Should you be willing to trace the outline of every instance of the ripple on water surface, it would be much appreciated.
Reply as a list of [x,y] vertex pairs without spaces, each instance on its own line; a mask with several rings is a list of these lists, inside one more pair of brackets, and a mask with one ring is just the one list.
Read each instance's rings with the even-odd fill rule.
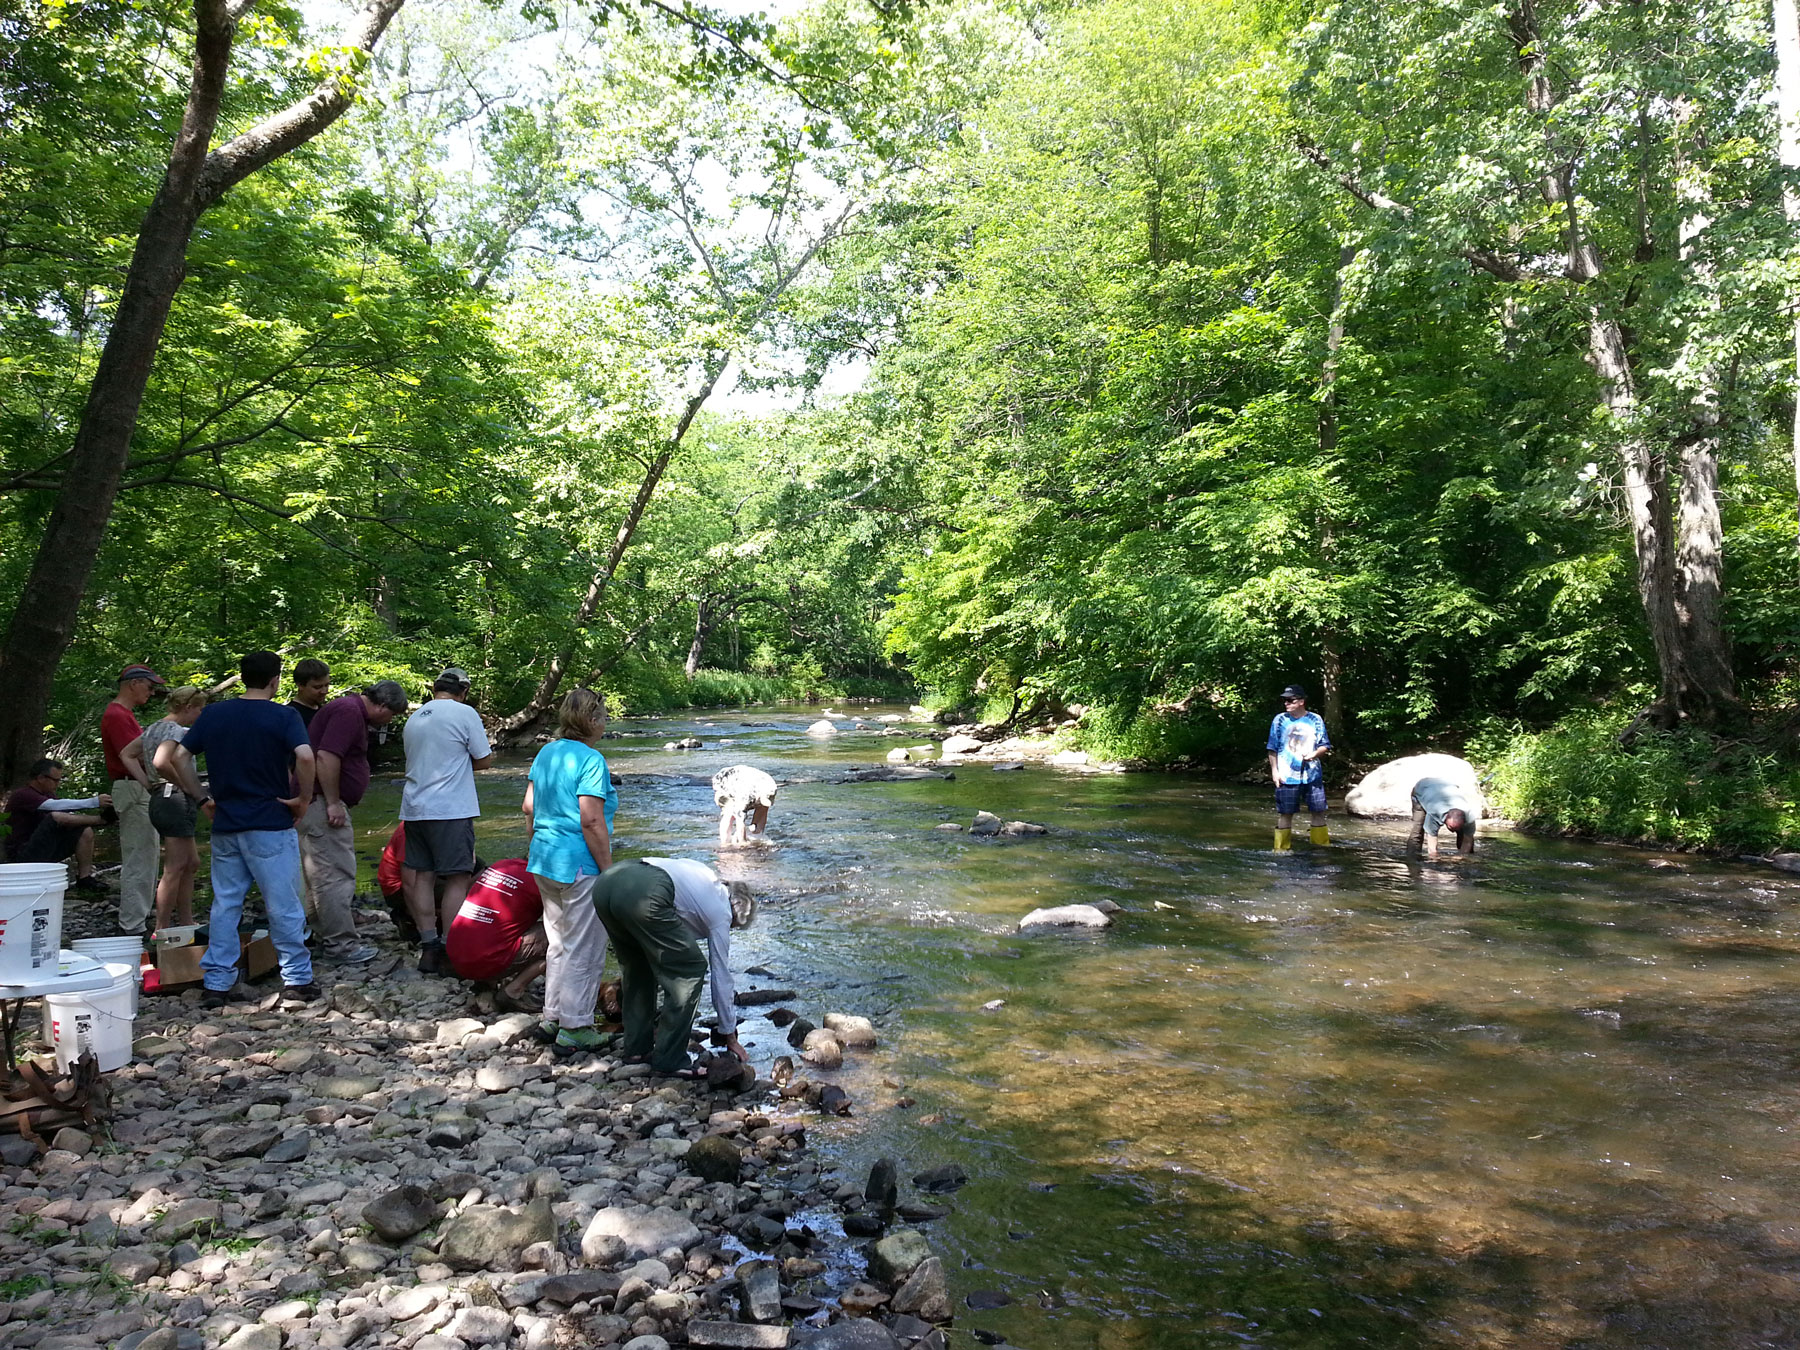
[[[974,1177],[933,1230],[959,1292],[1000,1289],[1014,1302],[958,1318],[1035,1350],[1252,1345],[1695,1346],[1793,1344],[1800,1321],[1800,1218],[1793,1180],[1800,1107],[1800,987],[1788,883],[1694,860],[1658,870],[1640,853],[1496,836],[1472,863],[1420,867],[1399,857],[1400,825],[1333,820],[1338,848],[1272,855],[1266,793],[1181,778],[959,768],[957,780],[845,785],[816,780],[922,738],[852,731],[823,742],[805,735],[811,707],[623,724],[607,755],[624,778],[618,822],[620,852],[716,855],[716,817],[704,779],[726,763],[757,762],[786,780],[765,847],[727,857],[771,897],[763,922],[736,947],[739,968],[763,962],[831,1007],[885,1016],[883,1058],[855,1084],[863,1118],[813,1131],[850,1172],[884,1151],[912,1170],[958,1160]],[[522,849],[523,761],[483,782],[482,851],[496,857]],[[1102,897],[1127,907],[1108,932],[1020,936],[1011,930],[1029,908]],[[1051,825],[1049,837],[999,843],[934,829],[982,809]],[[378,811],[396,795],[385,785],[358,819],[369,842],[385,838]],[[764,1063],[786,1047],[765,1021],[746,1023]],[[881,1078],[903,1083],[918,1105],[902,1111]],[[668,754],[662,744],[691,733],[703,750]]]

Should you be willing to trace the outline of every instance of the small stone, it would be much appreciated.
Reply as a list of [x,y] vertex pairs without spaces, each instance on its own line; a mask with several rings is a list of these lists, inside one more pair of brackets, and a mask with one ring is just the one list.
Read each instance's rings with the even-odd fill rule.
[[222,1035],[207,1041],[203,1048],[205,1055],[220,1060],[241,1060],[250,1053],[250,1047],[241,1037]]
[[312,1088],[319,1097],[334,1100],[353,1101],[381,1090],[384,1081],[375,1075],[334,1075],[318,1081]]
[[39,1152],[39,1145],[17,1134],[0,1134],[0,1164],[17,1167],[27,1166],[36,1160]]
[[787,1035],[787,1040],[790,1045],[797,1049],[803,1046],[807,1036],[817,1029],[815,1025],[803,1017],[796,1017],[790,1026]]
[[115,1276],[128,1283],[137,1284],[155,1275],[161,1267],[160,1256],[146,1248],[124,1248],[113,1251],[107,1259],[108,1267]]
[[363,1207],[361,1217],[382,1240],[391,1244],[397,1244],[435,1223],[439,1214],[437,1204],[425,1190],[409,1184],[391,1190]]
[[935,830],[943,832],[962,832],[963,826],[954,822],[941,822],[934,826]]
[[87,1132],[71,1126],[66,1126],[57,1130],[51,1141],[51,1148],[72,1153],[78,1156],[85,1156],[93,1148],[93,1138]]
[[834,1069],[841,1067],[843,1060],[843,1049],[835,1035],[828,1030],[813,1030],[807,1034],[802,1043],[802,1058],[819,1068]]
[[872,1280],[893,1288],[903,1283],[922,1262],[933,1255],[926,1237],[914,1229],[902,1228],[873,1244],[868,1250],[868,1272]]
[[316,1051],[302,1048],[291,1048],[282,1051],[275,1056],[272,1066],[278,1072],[293,1074],[303,1073],[314,1066],[320,1060]]
[[797,1350],[895,1350],[900,1350],[900,1343],[890,1330],[878,1322],[866,1319],[855,1318],[834,1323],[826,1327],[808,1330],[797,1336],[793,1343]]
[[894,1295],[891,1306],[895,1312],[915,1315],[928,1322],[944,1322],[952,1319],[953,1311],[941,1258],[932,1256],[921,1262]]
[[283,1136],[261,1156],[263,1161],[273,1163],[288,1163],[300,1161],[306,1158],[310,1152],[311,1144],[311,1136],[309,1132],[301,1131]]
[[861,1211],[845,1215],[842,1224],[845,1235],[856,1238],[872,1238],[880,1236],[886,1226],[886,1222],[881,1213],[874,1211]]
[[686,1324],[687,1344],[697,1350],[785,1350],[790,1344],[791,1334],[789,1328],[782,1326],[762,1326],[720,1321],[698,1320]]
[[985,811],[978,811],[973,823],[968,829],[971,834],[979,836],[996,836],[1000,833],[1003,823],[999,817]]
[[520,1211],[485,1205],[472,1206],[443,1225],[439,1254],[444,1262],[456,1270],[518,1272],[522,1267],[523,1249],[537,1242],[556,1241],[557,1222],[548,1200],[533,1200]]
[[854,1316],[862,1317],[871,1314],[890,1300],[890,1295],[885,1291],[865,1282],[856,1282],[839,1296],[839,1304],[843,1311]]
[[222,1204],[215,1200],[191,1199],[176,1203],[162,1217],[158,1226],[161,1235],[171,1240],[209,1231],[222,1220]]
[[819,1108],[823,1113],[843,1116],[851,1115],[853,1101],[848,1092],[835,1084],[827,1084],[821,1088],[818,1103]]
[[741,1314],[745,1320],[754,1323],[770,1323],[779,1320],[782,1311],[779,1268],[771,1261],[753,1260],[740,1263],[735,1272],[739,1285]]
[[439,1046],[458,1047],[467,1036],[485,1031],[485,1025],[477,1019],[469,1018],[458,1018],[440,1022],[437,1027],[435,1041]]
[[528,1081],[524,1068],[495,1059],[482,1067],[476,1072],[476,1085],[487,1093],[498,1093],[516,1090]]
[[797,997],[796,991],[791,989],[757,989],[736,991],[733,997],[734,1005],[744,1007],[763,1006],[791,1001]]
[[200,1149],[210,1159],[223,1162],[242,1157],[262,1157],[282,1138],[281,1126],[270,1123],[256,1123],[242,1126],[221,1126],[205,1131],[199,1138]]
[[340,1259],[347,1268],[365,1273],[373,1274],[386,1268],[395,1258],[395,1252],[366,1242],[351,1242],[344,1247],[340,1254]]
[[877,1045],[877,1035],[872,1022],[867,1017],[832,1013],[824,1016],[824,1027],[834,1033],[843,1046],[853,1048],[870,1048]]
[[728,1140],[718,1136],[708,1136],[694,1142],[682,1160],[687,1170],[707,1181],[715,1183],[737,1183],[740,1177],[742,1157],[740,1149]]
[[898,1180],[897,1165],[895,1160],[884,1158],[877,1161],[871,1166],[863,1192],[864,1200],[881,1211],[893,1211],[898,1199]]
[[1005,824],[1000,832],[1003,836],[1027,836],[1044,835],[1049,832],[1048,827],[1041,824],[1021,821],[1010,821]]
[[474,1141],[479,1136],[479,1123],[458,1110],[434,1113],[431,1126],[426,1137],[426,1142],[433,1147],[446,1148],[461,1148]]
[[622,1350],[670,1350],[669,1342],[661,1335],[653,1334],[646,1334],[635,1337],[626,1343]]
[[311,1305],[303,1299],[289,1299],[277,1303],[265,1309],[260,1315],[261,1321],[274,1325],[280,1325],[308,1320],[312,1311]]
[[1021,931],[1034,927],[1068,927],[1107,928],[1112,922],[1111,916],[1090,904],[1072,904],[1033,910],[1019,921],[1018,927]]
[[583,1301],[589,1301],[603,1294],[617,1294],[622,1282],[618,1276],[598,1271],[580,1270],[544,1279],[538,1287],[538,1297],[567,1306]]
[[768,1020],[778,1028],[786,1026],[795,1020],[798,1015],[788,1008],[777,1007],[766,1014]]
[[946,1163],[915,1174],[912,1179],[914,1185],[921,1190],[931,1193],[947,1193],[955,1191],[968,1182],[970,1175],[960,1166],[953,1163]]
[[279,1327],[266,1324],[243,1326],[222,1343],[220,1350],[281,1350],[285,1340],[285,1332]]
[[511,1338],[514,1329],[512,1315],[499,1307],[476,1306],[459,1310],[445,1329],[446,1334],[472,1346],[504,1344]]
[[996,1291],[974,1291],[965,1297],[965,1302],[969,1308],[980,1311],[991,1310],[1010,1305],[1014,1301],[1008,1294]]
[[421,1284],[397,1292],[381,1304],[381,1311],[394,1321],[403,1322],[421,1316],[445,1300],[449,1294],[447,1286],[440,1284]]

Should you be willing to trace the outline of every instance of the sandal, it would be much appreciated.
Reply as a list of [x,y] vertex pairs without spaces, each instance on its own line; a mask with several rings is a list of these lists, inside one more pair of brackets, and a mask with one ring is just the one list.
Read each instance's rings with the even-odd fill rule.
[[543,1002],[528,995],[517,997],[508,994],[503,987],[496,986],[494,993],[494,1001],[497,1009],[504,1012],[534,1014],[542,1013],[544,1009]]

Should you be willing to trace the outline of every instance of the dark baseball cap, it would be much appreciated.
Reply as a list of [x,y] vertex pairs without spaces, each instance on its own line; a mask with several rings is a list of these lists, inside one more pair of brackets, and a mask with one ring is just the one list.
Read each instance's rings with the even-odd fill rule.
[[1284,701],[1294,699],[1306,700],[1307,696],[1306,689],[1296,684],[1292,684],[1283,689],[1281,697]]
[[165,684],[164,678],[147,666],[140,664],[132,664],[122,670],[118,678],[118,683],[141,679],[148,680],[154,685],[160,686]]

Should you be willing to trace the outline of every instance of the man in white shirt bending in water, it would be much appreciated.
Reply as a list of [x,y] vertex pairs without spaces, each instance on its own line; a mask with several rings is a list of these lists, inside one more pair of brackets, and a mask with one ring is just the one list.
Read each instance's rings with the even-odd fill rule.
[[736,1035],[734,988],[730,965],[730,930],[748,927],[758,913],[755,897],[743,881],[723,882],[706,864],[682,859],[649,858],[612,865],[598,880],[592,898],[620,965],[624,1061],[649,1063],[654,1072],[690,1077],[698,1076],[689,1064],[688,1045],[703,982],[710,969],[711,992],[720,1032],[732,1053],[747,1063],[747,1052]]

